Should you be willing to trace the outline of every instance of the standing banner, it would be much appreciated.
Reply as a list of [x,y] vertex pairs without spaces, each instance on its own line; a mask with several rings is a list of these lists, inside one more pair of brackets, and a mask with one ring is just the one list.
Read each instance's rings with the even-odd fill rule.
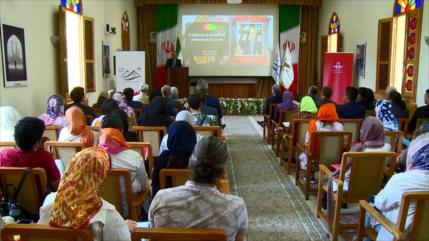
[[[292,76],[293,80],[291,83],[287,82],[289,86],[282,86],[289,90],[294,94],[297,94],[299,81],[298,74],[299,47],[300,27],[301,7],[297,5],[279,5],[280,44],[282,56],[282,60],[287,48],[288,50],[289,48],[293,71],[293,75],[289,74],[288,76]],[[286,71],[290,71],[289,69]],[[282,83],[282,81],[279,82]]]
[[353,53],[340,53],[325,53],[324,58],[324,67],[323,86],[328,86],[332,88],[333,92],[331,100],[339,104],[344,103],[344,95],[346,87],[352,85],[352,79],[353,57]]
[[135,90],[140,90],[140,85],[145,83],[145,51],[116,51],[116,90],[121,92],[126,88],[131,88]]
[[277,85],[278,83],[279,85],[279,81],[281,70],[281,64],[280,49],[279,45],[277,45],[276,52],[274,56],[273,62],[272,73],[272,77]]

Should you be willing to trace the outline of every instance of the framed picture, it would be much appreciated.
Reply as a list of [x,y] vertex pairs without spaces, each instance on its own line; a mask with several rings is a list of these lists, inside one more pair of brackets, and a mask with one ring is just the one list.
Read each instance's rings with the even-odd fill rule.
[[366,55],[366,43],[362,43],[364,44],[360,44],[356,45],[356,72],[358,77],[365,77],[365,73]]
[[28,78],[27,73],[26,54],[25,37],[25,32],[23,28],[17,27],[2,23],[0,29],[1,35],[1,39],[3,67],[4,83],[5,87],[23,86],[27,85]]
[[106,79],[111,72],[110,67],[110,45],[106,42],[102,42],[102,59],[103,73],[103,77]]

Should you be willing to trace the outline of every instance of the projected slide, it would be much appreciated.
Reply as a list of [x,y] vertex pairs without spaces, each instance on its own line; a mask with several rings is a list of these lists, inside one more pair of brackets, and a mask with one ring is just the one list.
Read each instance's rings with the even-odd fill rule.
[[191,76],[267,76],[271,75],[271,69],[273,45],[273,16],[264,15],[182,15],[181,44],[185,64],[189,67]]

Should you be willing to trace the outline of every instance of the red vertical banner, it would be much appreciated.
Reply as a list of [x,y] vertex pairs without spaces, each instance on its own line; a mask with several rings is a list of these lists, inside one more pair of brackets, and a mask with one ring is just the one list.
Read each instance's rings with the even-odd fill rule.
[[324,67],[323,86],[328,86],[332,88],[333,92],[331,100],[337,103],[342,104],[344,101],[344,95],[346,87],[352,85],[352,79],[353,57],[353,53],[325,53],[324,58]]

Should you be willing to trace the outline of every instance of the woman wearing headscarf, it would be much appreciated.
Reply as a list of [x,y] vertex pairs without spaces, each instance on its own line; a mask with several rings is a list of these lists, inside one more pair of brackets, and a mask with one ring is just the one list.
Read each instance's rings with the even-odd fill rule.
[[39,119],[43,120],[45,125],[59,125],[64,127],[67,126],[67,123],[64,112],[65,112],[65,107],[64,98],[58,95],[53,95],[48,98],[47,105],[47,111],[39,116]]
[[115,241],[119,240],[123,241],[131,240],[130,233],[135,227],[135,222],[129,220],[125,221],[117,211],[114,206],[100,197],[99,192],[100,186],[110,171],[111,166],[108,154],[102,148],[96,147],[92,147],[83,150],[77,154],[71,161],[63,175],[59,187],[58,192],[49,194],[44,201],[43,205],[40,209],[40,219],[38,223],[60,227],[74,229],[81,229],[89,226],[97,240],[110,240]]
[[131,130],[128,120],[128,118],[127,114],[123,111],[119,109],[117,109],[110,114],[112,114],[119,117],[121,119],[123,127],[122,132],[127,142],[137,142],[139,141],[137,133]]
[[0,107],[0,141],[15,141],[14,136],[14,129],[16,125],[21,118],[21,116],[19,112],[14,108],[10,106],[4,106]]
[[315,117],[318,111],[317,107],[312,97],[308,96],[304,96],[301,101],[300,106],[299,112],[294,113],[293,119],[311,119]]
[[288,91],[285,91],[282,96],[282,102],[278,104],[276,110],[275,108],[274,116],[274,120],[277,121],[279,120],[279,115],[282,110],[293,110],[298,108],[298,106],[295,102],[294,104],[293,96],[292,92]]
[[58,141],[63,142],[83,142],[85,147],[94,146],[94,135],[92,131],[88,127],[86,118],[82,110],[78,107],[73,106],[66,111],[66,118],[68,125],[62,129],[59,136]]
[[392,111],[392,105],[390,101],[385,99],[381,99],[376,102],[375,113],[376,111],[376,116],[379,121],[383,123],[384,129],[390,131],[397,131],[398,129],[398,123],[396,118]]
[[[374,198],[374,207],[378,209],[388,220],[395,224],[396,224],[398,218],[402,197],[405,192],[425,192],[429,191],[429,133],[426,133],[419,136],[411,142],[407,155],[407,171],[393,175],[386,185]],[[378,230],[377,240],[393,240],[393,236],[383,227],[368,215],[367,214],[366,226],[371,225],[374,229]],[[408,212],[405,227],[407,231],[411,224],[411,219],[415,213],[415,203],[411,203]]]
[[117,92],[113,94],[112,99],[114,99],[118,105],[119,108],[125,112],[128,116],[128,117],[132,119],[134,123],[136,123],[135,116],[133,109],[129,106],[128,106],[125,95],[124,94],[120,92]]
[[[147,189],[148,187],[148,178],[144,163],[142,156],[138,153],[130,149],[129,148],[123,135],[120,129],[112,128],[104,128],[104,125],[102,130],[101,128],[101,136],[99,140],[99,146],[109,154],[111,161],[111,168],[125,168],[129,170],[131,178],[132,190],[133,194],[137,194]],[[126,191],[124,186],[122,186],[121,191],[122,201],[124,209],[124,213],[128,214],[127,200],[126,195]],[[108,115],[107,119],[108,118],[117,118],[119,122],[121,121],[118,116],[112,115]]]
[[193,128],[188,122],[184,121],[175,121],[170,127],[168,132],[169,138],[168,136],[167,144],[168,150],[163,151],[160,155],[155,163],[152,180],[152,197],[154,197],[160,188],[159,174],[162,168],[187,168],[189,165],[189,159],[192,153],[197,141],[195,130]]
[[144,126],[164,126],[169,127],[172,121],[168,115],[167,116],[167,112],[166,101],[160,96],[158,96],[151,100],[150,105],[145,108],[139,121],[139,125]]

